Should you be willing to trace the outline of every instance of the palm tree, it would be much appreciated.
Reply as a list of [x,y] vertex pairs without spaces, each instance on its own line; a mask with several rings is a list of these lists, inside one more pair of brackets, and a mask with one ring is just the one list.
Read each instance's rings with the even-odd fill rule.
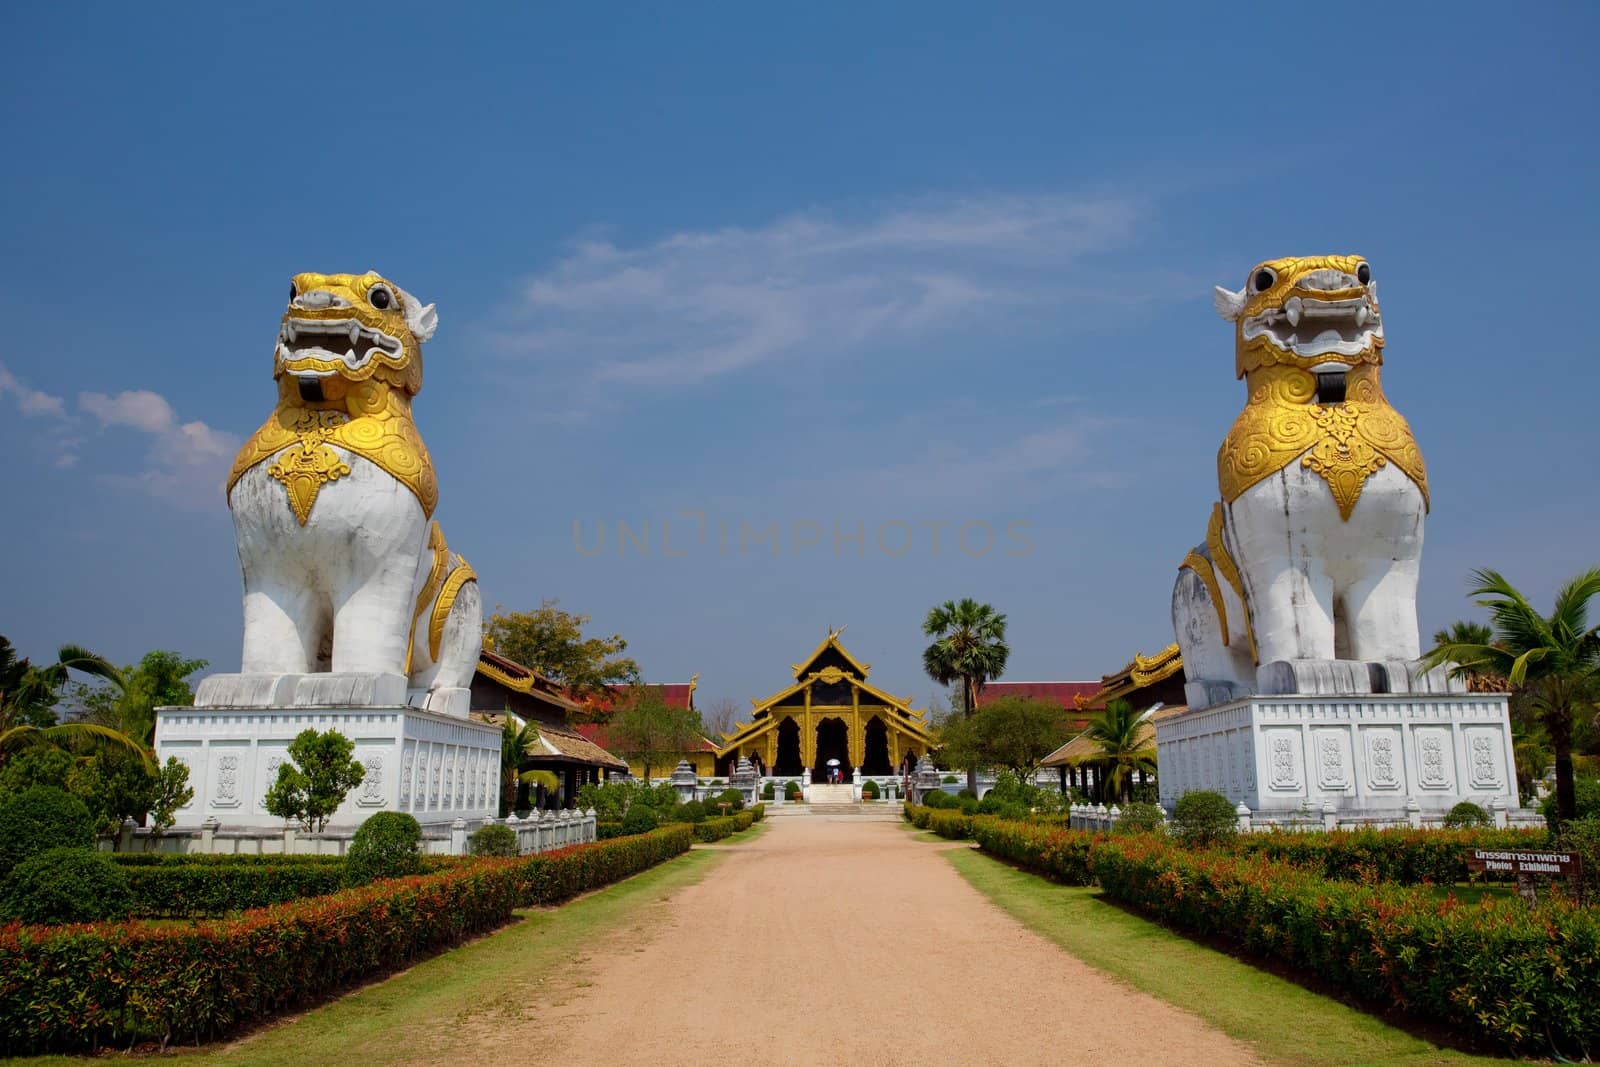
[[[989,605],[966,598],[958,602],[948,601],[930,610],[923,624],[924,635],[938,638],[924,650],[923,660],[926,673],[941,686],[961,682],[962,711],[969,719],[976,709],[977,695],[985,684],[1003,673],[1009,656],[1009,646],[1005,643],[1006,617]],[[975,794],[977,789],[977,767],[968,768],[968,789]]]
[[523,722],[520,727],[508,708],[502,726],[502,817],[516,807],[523,786],[542,787],[553,793],[560,785],[558,776],[547,770],[521,770],[521,764],[528,751],[539,739],[537,725],[531,721]]
[[8,640],[0,636],[0,763],[25,747],[39,743],[70,745],[77,743],[119,745],[139,755],[148,766],[153,766],[148,749],[126,734],[106,726],[84,722],[55,724],[52,709],[58,689],[68,680],[70,670],[104,679],[120,690],[124,683],[121,673],[108,660],[73,644],[60,647],[55,662],[37,668],[24,658],[18,658]]
[[1126,700],[1115,699],[1108,702],[1105,708],[1088,726],[1084,734],[1098,746],[1099,754],[1096,761],[1107,769],[1106,783],[1112,794],[1125,802],[1131,799],[1133,775],[1135,771],[1156,772],[1156,755],[1152,736],[1144,736],[1145,716],[1135,712]]
[[1433,639],[1435,645],[1456,644],[1466,644],[1487,645],[1492,643],[1494,636],[1492,627],[1482,623],[1470,620],[1457,620],[1446,629],[1442,629],[1435,632]]
[[1476,602],[1490,611],[1495,641],[1441,643],[1422,659],[1425,667],[1451,662],[1457,675],[1500,674],[1544,726],[1555,758],[1557,825],[1566,823],[1577,815],[1571,750],[1576,714],[1592,711],[1600,694],[1600,626],[1589,626],[1588,603],[1600,593],[1600,567],[1574,577],[1557,592],[1552,614],[1545,618],[1498,572],[1486,569],[1473,572],[1474,586],[1468,595],[1484,597]]

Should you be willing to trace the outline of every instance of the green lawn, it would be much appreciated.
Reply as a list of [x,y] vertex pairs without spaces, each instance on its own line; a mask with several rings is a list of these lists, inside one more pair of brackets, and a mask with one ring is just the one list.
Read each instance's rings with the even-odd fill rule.
[[1093,967],[1180,1008],[1191,1011],[1233,1037],[1253,1046],[1261,1057],[1275,1063],[1304,1065],[1479,1064],[1513,1062],[1443,1049],[1358,1010],[1187,939],[1114,906],[1094,889],[1059,885],[1001,863],[971,847],[955,847],[946,856],[965,879],[1019,921]]
[[[177,1055],[182,1065],[226,1064],[235,1067],[340,1063],[374,1067],[444,1057],[452,1036],[463,1028],[493,1027],[498,1020],[518,1017],[531,1005],[557,1002],[582,983],[582,965],[601,940],[615,934],[625,939],[643,937],[662,914],[657,905],[704,877],[722,858],[718,848],[697,845],[691,852],[627,880],[555,908],[520,911],[514,924],[467,945],[426,960],[389,980],[374,984],[287,1021],[268,1025],[235,1043]],[[35,1065],[84,1065],[83,1057],[54,1056],[7,1061]],[[747,841],[760,829],[759,825],[717,844]],[[519,1063],[529,1050],[507,1050]]]

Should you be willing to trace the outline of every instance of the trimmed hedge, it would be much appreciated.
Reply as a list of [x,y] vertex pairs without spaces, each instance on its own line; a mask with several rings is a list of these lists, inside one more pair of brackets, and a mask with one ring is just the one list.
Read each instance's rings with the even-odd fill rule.
[[1594,975],[1600,967],[1600,914],[1550,896],[1535,911],[1519,900],[1486,899],[1475,907],[1416,888],[1352,885],[1258,856],[1189,851],[1150,837],[1121,837],[1091,844],[1088,865],[1104,891],[1185,932],[1225,939],[1251,953],[1280,960],[1379,1006],[1393,1005],[1489,1044],[1526,1054],[1584,1059],[1600,1050],[1600,997],[1594,996]]
[[[1300,855],[1336,868],[1352,855],[1372,855],[1352,847],[1350,838],[1393,839],[1380,852],[1395,869],[1415,875],[1442,853],[1426,844],[1434,836],[1460,855],[1464,838],[1481,847],[1493,835],[1437,832],[1248,835],[1222,849],[1196,850],[1157,836],[1090,833],[1037,823],[980,818],[972,828],[980,847],[997,857],[1070,884],[1098,884],[1107,894],[1182,932],[1225,940],[1248,953],[1288,963],[1380,1008],[1393,1006],[1491,1045],[1530,1055],[1558,1055],[1579,1059],[1600,1051],[1600,999],[1593,996],[1593,976],[1600,967],[1600,912],[1551,896],[1535,912],[1519,900],[1488,898],[1474,907],[1414,886],[1359,884],[1327,877],[1317,862],[1297,867],[1273,857],[1293,842],[1310,842]],[[1264,838],[1270,844],[1257,848],[1239,847]],[[1449,867],[1439,859],[1436,873]]]
[[203,854],[173,853],[130,853],[111,852],[103,854],[121,866],[175,866],[198,865],[336,865],[341,866],[345,863],[343,856],[303,854],[286,855],[276,854]]
[[84,922],[124,918],[128,915],[129,891],[127,876],[120,868],[92,850],[67,846],[50,849],[18,864],[0,884],[0,917],[32,923]]
[[748,829],[763,818],[765,813],[765,805],[758,804],[753,807],[725,817],[709,817],[693,826],[696,841],[707,843],[723,839],[735,833]]
[[350,884],[347,865],[341,860],[333,863],[220,863],[137,865],[119,866],[128,879],[132,918],[177,918],[221,915],[333,893]]
[[1110,834],[1073,830],[1057,825],[981,818],[974,828],[975,839],[983,850],[1008,861],[1068,884],[1087,885],[1093,881],[1090,860],[1092,849],[1109,838]]
[[1392,829],[1374,830],[1299,832],[1287,831],[1242,834],[1216,847],[1230,853],[1305,867],[1329,879],[1367,883],[1387,882],[1405,886],[1453,883],[1470,880],[1466,860],[1469,849],[1535,850],[1547,847],[1547,832],[1540,830],[1437,830]]
[[507,922],[516,906],[552,904],[629,876],[688,850],[693,835],[689,826],[675,826],[652,833],[515,859],[485,859],[455,864],[440,872],[384,881],[302,901],[254,910],[237,919],[204,921],[186,926],[154,925],[138,921],[59,927],[8,926],[0,930],[0,1047],[10,1054],[211,1039],[248,1022],[315,1001]]

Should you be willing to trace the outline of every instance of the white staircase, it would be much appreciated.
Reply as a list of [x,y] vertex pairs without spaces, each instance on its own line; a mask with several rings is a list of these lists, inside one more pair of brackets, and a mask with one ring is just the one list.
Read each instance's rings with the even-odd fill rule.
[[853,785],[845,784],[815,785],[810,786],[808,802],[814,809],[818,806],[828,806],[833,807],[854,806],[856,803]]

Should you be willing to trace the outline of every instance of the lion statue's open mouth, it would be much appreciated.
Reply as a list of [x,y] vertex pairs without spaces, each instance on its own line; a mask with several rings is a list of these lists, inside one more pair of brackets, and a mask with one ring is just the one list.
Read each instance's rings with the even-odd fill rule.
[[356,319],[313,319],[287,317],[281,322],[277,354],[291,373],[325,376],[337,373],[337,369],[327,364],[341,359],[349,371],[363,369],[376,352],[398,358],[403,347],[400,340],[382,331],[368,327]]

